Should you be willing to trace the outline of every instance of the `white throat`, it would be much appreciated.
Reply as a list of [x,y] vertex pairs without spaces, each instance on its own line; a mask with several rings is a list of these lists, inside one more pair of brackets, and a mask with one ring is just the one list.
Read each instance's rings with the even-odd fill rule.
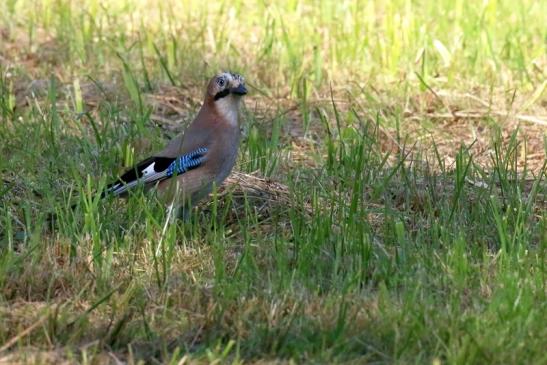
[[232,96],[227,96],[216,101],[215,104],[218,111],[220,115],[224,117],[227,122],[232,126],[238,126],[238,110],[239,102],[238,100],[234,100]]

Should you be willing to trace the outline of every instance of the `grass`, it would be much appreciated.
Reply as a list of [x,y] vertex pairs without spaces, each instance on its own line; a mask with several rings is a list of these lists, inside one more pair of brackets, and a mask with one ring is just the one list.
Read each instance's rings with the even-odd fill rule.
[[[271,4],[255,1],[198,2],[13,0],[0,3],[0,150],[4,158],[0,162],[0,363],[117,363],[427,363],[438,364],[503,363],[546,364],[546,254],[547,243],[546,124],[546,2],[353,1],[333,2],[284,1]],[[94,194],[119,172],[158,148],[190,122],[200,105],[204,82],[219,69],[231,68],[245,75],[252,89],[242,113],[244,138],[234,176],[195,211],[189,222],[166,225],[166,210],[151,196],[138,191],[124,201],[98,200]],[[59,220],[52,228],[46,223],[48,213],[56,212]]]

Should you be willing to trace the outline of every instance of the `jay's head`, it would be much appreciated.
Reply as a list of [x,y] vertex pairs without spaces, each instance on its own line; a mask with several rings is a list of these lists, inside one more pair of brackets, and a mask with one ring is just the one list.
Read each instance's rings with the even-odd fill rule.
[[230,126],[238,126],[238,116],[239,102],[241,99],[247,92],[244,79],[241,75],[228,72],[223,72],[213,77],[209,83],[207,89],[205,106],[206,104],[208,108],[212,107]]
[[243,95],[247,94],[244,78],[238,74],[227,72],[223,72],[214,76],[209,83],[207,90],[207,96],[213,99],[216,104],[234,103],[236,105]]

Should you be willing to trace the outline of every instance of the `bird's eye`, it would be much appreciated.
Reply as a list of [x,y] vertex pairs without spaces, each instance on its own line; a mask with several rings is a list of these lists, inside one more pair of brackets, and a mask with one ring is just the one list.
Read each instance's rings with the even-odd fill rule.
[[218,86],[223,87],[224,87],[225,83],[225,80],[223,78],[219,78],[218,80],[217,78],[217,82]]

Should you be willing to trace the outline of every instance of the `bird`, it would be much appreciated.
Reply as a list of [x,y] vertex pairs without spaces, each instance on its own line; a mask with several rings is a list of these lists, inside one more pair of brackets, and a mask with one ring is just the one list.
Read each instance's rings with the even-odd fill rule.
[[230,72],[221,72],[212,77],[207,86],[202,105],[196,117],[183,132],[172,139],[164,149],[143,160],[124,173],[115,181],[107,185],[101,194],[102,198],[110,196],[118,197],[125,196],[135,187],[144,185],[145,189],[155,188],[161,201],[177,212],[179,217],[187,218],[188,209],[210,194],[214,186],[219,186],[229,176],[236,162],[240,140],[239,106],[243,96],[247,94],[244,76]]

